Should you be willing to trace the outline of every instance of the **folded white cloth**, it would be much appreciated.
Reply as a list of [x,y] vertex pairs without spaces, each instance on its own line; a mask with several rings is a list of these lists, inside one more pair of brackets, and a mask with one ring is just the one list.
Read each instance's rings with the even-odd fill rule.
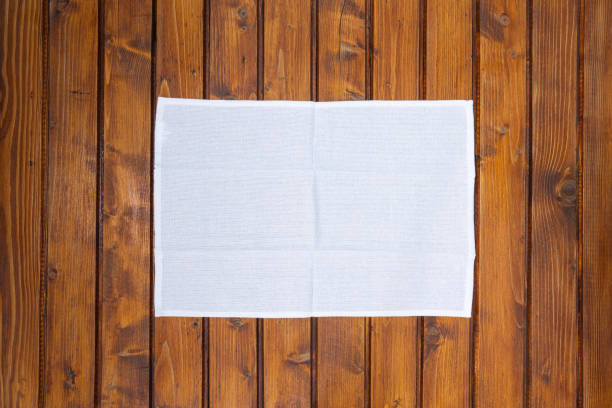
[[158,98],[155,137],[154,196],[155,316],[268,317],[349,316],[405,316],[414,315],[471,316],[474,250],[473,188],[475,175],[472,101],[374,101],[350,102],[221,101]]

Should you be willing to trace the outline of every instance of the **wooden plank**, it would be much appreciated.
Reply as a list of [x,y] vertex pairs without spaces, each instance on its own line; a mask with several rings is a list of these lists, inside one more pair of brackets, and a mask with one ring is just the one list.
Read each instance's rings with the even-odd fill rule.
[[[365,1],[318,0],[317,12],[318,42],[318,98],[323,101],[338,100],[365,100],[366,90],[365,82],[366,52],[366,28]],[[316,383],[317,407],[359,407],[365,405],[365,331],[365,318],[318,318],[317,323],[316,348],[317,352]]]
[[501,0],[485,0],[480,2],[480,84],[479,91],[480,115],[479,182],[479,268],[477,285],[478,299],[478,314],[475,318],[474,350],[475,372],[475,402],[480,407],[506,406],[519,407],[524,406],[526,337],[527,227],[529,161],[527,131],[529,125],[527,83],[528,30],[526,3]]
[[209,94],[210,99],[257,99],[257,0],[245,0],[241,1],[227,0],[211,1],[209,15],[210,22],[209,41]]
[[154,372],[153,395],[155,407],[202,407],[202,342],[203,320],[198,318],[176,318],[165,317],[155,319],[154,358]]
[[[426,14],[426,89],[425,94],[427,99],[472,99],[472,17],[473,7],[472,0],[463,0],[452,2],[441,0],[428,0]],[[470,320],[459,318],[424,317],[422,384],[423,408],[434,407],[467,407],[470,403]]]
[[[210,1],[209,16],[210,20],[208,57],[209,61],[209,95],[211,99],[257,99],[257,50],[258,46],[257,19],[257,0],[244,0],[240,2],[230,0]],[[211,407],[253,407],[257,406],[258,391],[257,368],[257,319],[240,319],[210,318],[209,323],[209,399]]]
[[96,306],[97,205],[96,201],[98,156],[97,105],[98,8],[95,0],[78,0],[68,3],[53,1],[49,2],[49,104],[47,242],[48,266],[47,283],[45,387],[45,402],[47,406],[94,406]]
[[371,318],[370,343],[371,372],[370,377],[370,407],[415,407],[418,400],[418,381],[419,377],[417,372],[420,362],[420,343],[417,334],[417,318],[380,317],[382,318]]
[[410,100],[419,99],[421,94],[422,49],[421,26],[421,8],[419,0],[373,0],[372,15],[372,39],[373,45],[372,56],[373,60],[372,73],[372,98],[384,100]]
[[584,408],[612,406],[612,361],[611,356],[612,334],[612,294],[609,289],[612,278],[612,185],[610,180],[612,175],[612,69],[612,2],[604,0],[585,2],[584,76],[583,180],[583,258],[583,335],[582,344],[583,350]]
[[[204,0],[158,0],[156,10],[156,92],[158,96],[185,98],[204,98],[204,69],[203,62],[204,26]],[[203,371],[202,363],[203,319],[197,318],[185,318],[161,317],[154,320],[153,381],[153,399],[155,407],[202,407]]]
[[533,2],[532,55],[533,60],[532,89],[532,205],[531,221],[532,229],[530,320],[529,329],[529,406],[575,407],[577,400],[577,246],[578,219],[577,212],[577,151],[578,147],[577,122],[579,27],[579,1],[551,2],[537,1]]
[[[374,0],[372,6],[372,40],[373,44],[372,57],[372,98],[386,100],[401,99],[419,99],[421,94],[421,51],[420,4],[419,0]],[[417,318],[370,318],[370,359],[371,363],[370,386],[370,407],[413,407],[417,405],[420,361],[420,341],[417,328]]]
[[311,0],[267,0],[264,7],[264,99],[273,100],[285,99],[290,100],[310,100],[311,77],[310,72],[311,36]]
[[[264,6],[264,38],[263,45],[264,55],[263,90],[265,99],[310,100],[311,3],[307,0],[267,0]],[[309,319],[263,319],[263,355],[264,359],[263,402],[265,407],[311,407],[311,331]]]
[[322,101],[343,100],[364,100],[366,95],[365,73],[366,35],[365,28],[365,0],[344,1],[340,0],[318,0],[318,76],[318,99]]
[[149,406],[150,340],[150,203],[151,69],[152,6],[151,0],[135,3],[118,0],[106,0],[104,4],[105,39],[104,60],[104,139],[101,294],[101,319],[99,337],[100,395],[102,407],[128,406],[133,407]]
[[19,406],[32,407],[37,405],[39,381],[39,343],[41,252],[42,178],[45,166],[43,135],[43,17],[42,2],[6,2],[0,3],[0,120],[0,217],[0,406],[11,407]]
[[311,407],[311,392],[310,319],[264,319],[263,324],[263,343],[264,369],[264,406],[277,407]]
[[328,317],[317,319],[317,385],[317,407],[365,407],[365,318],[344,318]]

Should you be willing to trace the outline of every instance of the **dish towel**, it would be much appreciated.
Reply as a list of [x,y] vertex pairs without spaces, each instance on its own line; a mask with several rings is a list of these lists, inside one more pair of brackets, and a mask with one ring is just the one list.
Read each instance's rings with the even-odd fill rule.
[[374,101],[346,102],[223,101],[158,98],[154,152],[154,208],[155,316],[270,317],[349,316],[470,316],[472,307],[473,267],[475,255],[473,197],[475,172],[472,101]]

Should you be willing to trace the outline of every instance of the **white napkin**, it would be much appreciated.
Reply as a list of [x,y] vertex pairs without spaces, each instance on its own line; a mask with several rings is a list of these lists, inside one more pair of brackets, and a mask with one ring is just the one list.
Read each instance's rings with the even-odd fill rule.
[[156,117],[154,187],[155,316],[268,317],[349,316],[408,316],[413,315],[470,316],[472,305],[474,246],[473,192],[475,175],[472,101],[374,101],[350,102],[223,101],[159,98]]

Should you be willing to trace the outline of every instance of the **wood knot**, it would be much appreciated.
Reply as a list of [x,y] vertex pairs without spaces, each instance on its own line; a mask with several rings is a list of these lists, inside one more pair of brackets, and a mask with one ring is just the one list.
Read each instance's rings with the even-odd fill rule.
[[577,194],[577,184],[575,180],[567,180],[562,183],[557,193],[557,200],[564,206],[573,206],[576,204]]
[[244,368],[242,370],[242,374],[245,379],[249,379],[251,377],[251,373],[248,369]]
[[288,357],[286,361],[291,364],[298,365],[308,363],[310,362],[310,354],[311,353],[308,352],[299,354],[295,353],[291,353]]
[[364,372],[364,370],[363,365],[356,361],[351,361],[348,365],[348,367],[346,368],[350,369],[348,370],[355,374],[360,374]]
[[47,276],[48,280],[52,281],[56,279],[58,274],[57,268],[51,267],[47,269]]
[[437,345],[441,343],[442,336],[439,327],[435,326],[436,325],[432,325],[425,328],[424,339],[427,344],[430,344]]
[[247,18],[248,15],[248,11],[245,9],[244,8],[240,8],[238,11],[238,16],[243,19]]
[[504,26],[506,26],[510,23],[510,19],[508,15],[504,13],[502,13],[499,17],[499,19],[500,23]]
[[246,324],[242,319],[236,318],[230,318],[229,321],[230,326],[232,329],[239,330],[243,328]]
[[508,127],[505,125],[502,126],[496,129],[499,134],[502,135],[506,135],[509,131]]
[[69,366],[66,366],[64,372],[65,370],[65,375],[64,384],[65,388],[71,389],[72,390],[76,388],[76,379],[77,375],[75,371]]

